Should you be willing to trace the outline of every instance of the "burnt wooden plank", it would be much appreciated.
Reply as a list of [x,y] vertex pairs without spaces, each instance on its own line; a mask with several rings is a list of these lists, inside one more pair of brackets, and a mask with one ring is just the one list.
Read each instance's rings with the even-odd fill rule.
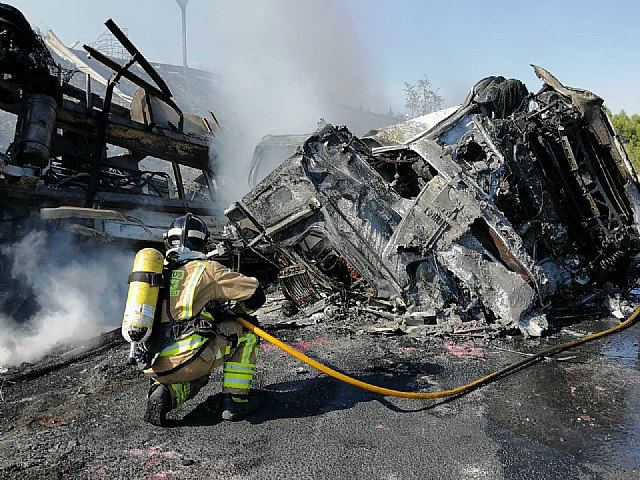
[[[176,132],[154,127],[150,130],[144,125],[125,118],[113,115],[107,127],[106,138],[108,143],[150,156],[202,170],[210,170],[208,141]],[[98,120],[93,116],[87,114],[84,108],[71,102],[64,101],[62,108],[58,108],[56,126],[91,138],[97,138]]]
[[[81,101],[83,106],[86,106],[86,97],[87,92],[70,84],[64,84],[62,88],[64,94]],[[123,115],[129,115],[129,109],[113,102],[111,106],[111,111],[116,114]],[[102,108],[104,101],[104,99],[95,93],[91,93],[91,99],[92,107]]]

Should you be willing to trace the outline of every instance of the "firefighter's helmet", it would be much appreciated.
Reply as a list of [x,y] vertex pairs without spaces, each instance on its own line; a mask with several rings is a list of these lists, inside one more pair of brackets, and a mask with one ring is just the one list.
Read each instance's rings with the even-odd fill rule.
[[202,219],[189,213],[185,214],[187,215],[176,218],[171,224],[167,232],[163,235],[166,248],[171,249],[182,247],[202,252],[205,252],[209,236],[208,228]]

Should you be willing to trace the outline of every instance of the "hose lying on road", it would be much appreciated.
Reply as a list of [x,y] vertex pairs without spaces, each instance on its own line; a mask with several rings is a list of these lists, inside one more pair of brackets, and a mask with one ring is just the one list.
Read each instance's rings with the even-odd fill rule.
[[540,360],[593,340],[618,332],[636,323],[640,310],[640,305],[628,318],[615,327],[569,342],[549,348],[465,385],[456,388],[435,392],[414,392],[400,391],[377,386],[355,379],[330,368],[316,361],[282,342],[261,329],[253,325],[246,320],[239,317],[235,320],[252,332],[298,359],[311,366],[337,379],[359,388],[384,395],[407,398],[422,399],[431,399],[447,397],[467,392]]

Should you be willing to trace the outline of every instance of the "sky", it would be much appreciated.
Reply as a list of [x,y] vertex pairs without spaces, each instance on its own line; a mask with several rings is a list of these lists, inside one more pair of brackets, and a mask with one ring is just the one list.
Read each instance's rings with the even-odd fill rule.
[[[340,101],[381,113],[390,111],[405,113],[403,88],[405,82],[414,83],[426,75],[445,100],[445,106],[455,105],[463,100],[474,83],[490,74],[523,80],[530,90],[537,91],[541,85],[528,64],[545,67],[566,85],[588,89],[600,96],[614,112],[624,109],[629,113],[640,113],[640,65],[637,47],[637,20],[640,16],[640,3],[635,0],[539,0],[535,1],[493,0],[321,0],[190,0],[187,7],[188,62],[190,66],[225,74],[234,68],[233,64],[242,58],[250,59],[257,70],[269,63],[283,69],[293,69],[299,85],[325,89],[327,95],[341,95]],[[109,17],[126,30],[134,43],[150,61],[182,64],[181,11],[175,0],[15,0],[6,2],[22,10],[29,22],[43,31],[50,27],[66,45],[91,43],[105,30],[104,23]],[[270,88],[253,81],[250,87],[267,94]],[[283,61],[282,50],[296,58],[292,64]]]

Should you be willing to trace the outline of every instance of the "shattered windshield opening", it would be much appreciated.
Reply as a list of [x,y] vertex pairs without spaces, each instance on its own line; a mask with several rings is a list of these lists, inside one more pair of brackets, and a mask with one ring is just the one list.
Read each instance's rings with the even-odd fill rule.
[[377,156],[371,161],[371,165],[398,194],[404,198],[409,199],[415,198],[428,180],[433,176],[428,168],[420,168],[421,163],[419,155],[412,151],[409,150],[396,153],[382,154]]
[[300,253],[302,257],[321,272],[342,285],[349,288],[353,281],[359,279],[360,275],[338,252],[326,233],[319,229],[310,229],[309,233],[306,234],[294,248]]

